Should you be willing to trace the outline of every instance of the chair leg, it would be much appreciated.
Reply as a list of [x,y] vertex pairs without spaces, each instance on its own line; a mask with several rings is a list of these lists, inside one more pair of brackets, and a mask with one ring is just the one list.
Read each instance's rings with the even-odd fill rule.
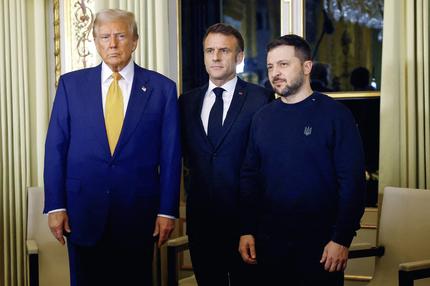
[[412,276],[411,276],[409,272],[404,271],[400,270],[399,273],[398,278],[399,276],[399,286],[413,286],[414,282],[414,280]]
[[178,284],[178,275],[177,256],[177,252],[176,248],[172,247],[168,247],[167,250],[167,269],[168,276],[167,274],[168,280],[168,286],[177,286]]
[[30,286],[39,286],[39,271],[38,258],[38,254],[30,254],[29,257],[29,270],[30,276],[29,278]]
[[423,268],[425,269],[420,269],[409,271],[399,270],[398,274],[399,280],[399,286],[413,286],[414,284],[414,280],[417,280],[426,278],[430,278],[430,268]]

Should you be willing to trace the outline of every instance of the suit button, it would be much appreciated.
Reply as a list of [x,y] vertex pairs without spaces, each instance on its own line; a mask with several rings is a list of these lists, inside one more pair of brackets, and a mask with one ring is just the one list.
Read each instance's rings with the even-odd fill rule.
[[107,189],[106,192],[107,195],[109,195],[111,191],[109,190],[111,189]]
[[216,158],[217,157],[217,153],[213,153],[213,158]]

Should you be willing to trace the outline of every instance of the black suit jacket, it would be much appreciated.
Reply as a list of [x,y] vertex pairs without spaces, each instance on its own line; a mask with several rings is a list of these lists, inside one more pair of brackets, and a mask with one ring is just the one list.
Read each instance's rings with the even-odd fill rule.
[[205,132],[201,118],[201,111],[204,97],[208,88],[208,84],[184,94],[179,98],[181,113],[182,135],[183,141],[184,163],[188,172],[186,188],[187,196],[187,231],[190,236],[199,235],[208,235],[211,231],[218,232],[217,224],[221,227],[224,234],[229,233],[236,236],[239,232],[238,221],[238,208],[240,169],[245,155],[250,125],[254,113],[273,98],[273,93],[259,86],[238,79],[232,101],[223,125],[222,137],[216,146],[212,146]]

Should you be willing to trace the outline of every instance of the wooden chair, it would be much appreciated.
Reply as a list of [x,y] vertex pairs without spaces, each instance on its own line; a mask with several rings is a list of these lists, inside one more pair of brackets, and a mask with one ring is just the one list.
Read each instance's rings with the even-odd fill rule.
[[180,274],[179,276],[180,269],[180,265],[179,261],[181,253],[189,249],[188,242],[188,238],[185,234],[185,236],[181,236],[177,238],[171,239],[167,242],[167,286],[197,286],[197,282],[194,275],[184,278],[180,279]]

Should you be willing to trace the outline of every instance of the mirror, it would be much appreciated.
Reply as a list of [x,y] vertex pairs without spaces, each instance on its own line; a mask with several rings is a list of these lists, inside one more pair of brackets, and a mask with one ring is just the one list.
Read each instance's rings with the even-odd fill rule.
[[380,90],[382,52],[383,3],[383,0],[364,0],[360,1],[350,0],[305,0],[305,37],[312,47],[314,63],[311,76],[313,89],[324,92],[374,91]]
[[222,22],[226,23],[236,28],[243,36],[245,44],[245,53],[244,62],[238,66],[236,70],[239,76],[245,80],[257,84],[271,88],[267,78],[266,57],[266,45],[273,39],[280,36],[280,21],[279,0],[256,0],[252,1],[244,0],[240,1],[234,0],[222,0]]

